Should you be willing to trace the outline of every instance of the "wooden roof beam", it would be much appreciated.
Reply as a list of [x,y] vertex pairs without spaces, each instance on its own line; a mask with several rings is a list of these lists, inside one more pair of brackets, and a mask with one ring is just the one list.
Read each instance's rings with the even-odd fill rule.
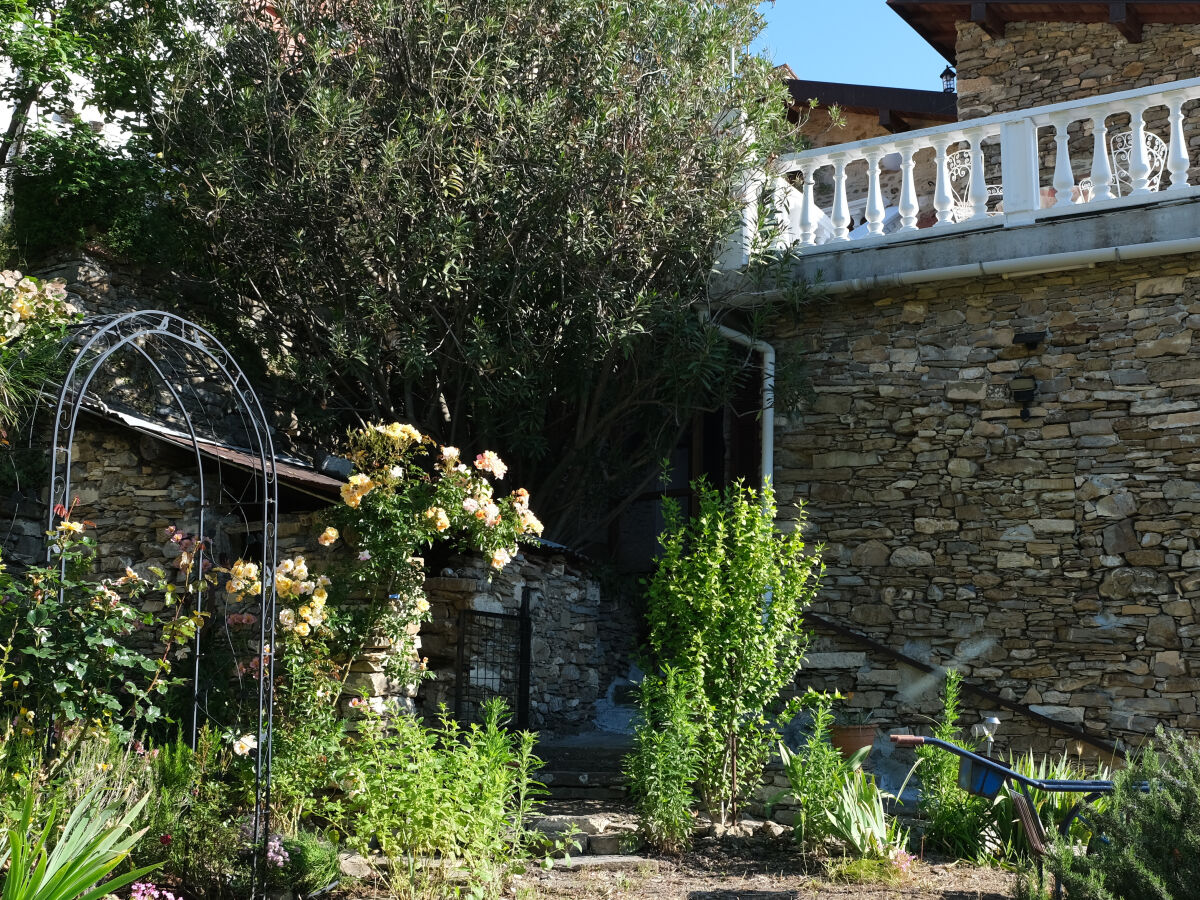
[[879,108],[878,113],[879,125],[891,133],[895,134],[912,130],[911,124],[902,116],[893,110],[888,108]]
[[1109,20],[1126,39],[1129,43],[1141,43],[1143,36],[1143,24],[1136,8],[1131,6],[1124,0],[1113,0],[1109,5]]
[[1005,35],[1005,21],[994,5],[986,0],[975,0],[971,4],[971,21],[979,25],[990,37],[1002,39]]

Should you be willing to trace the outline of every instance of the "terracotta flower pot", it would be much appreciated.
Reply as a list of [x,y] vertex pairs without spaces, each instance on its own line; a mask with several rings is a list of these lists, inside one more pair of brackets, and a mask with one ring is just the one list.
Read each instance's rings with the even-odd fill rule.
[[871,724],[861,725],[834,725],[831,730],[831,742],[840,752],[844,759],[848,759],[859,749],[873,746],[876,734],[876,726]]

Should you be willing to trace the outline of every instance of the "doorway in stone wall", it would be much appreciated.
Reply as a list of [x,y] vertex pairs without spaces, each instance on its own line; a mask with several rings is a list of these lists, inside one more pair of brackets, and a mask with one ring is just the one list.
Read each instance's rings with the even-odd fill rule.
[[522,587],[522,601],[516,614],[466,609],[459,612],[455,694],[455,717],[460,724],[481,723],[484,718],[484,705],[487,700],[498,697],[504,700],[510,712],[513,725],[518,729],[527,729],[529,725],[531,649],[530,588]]

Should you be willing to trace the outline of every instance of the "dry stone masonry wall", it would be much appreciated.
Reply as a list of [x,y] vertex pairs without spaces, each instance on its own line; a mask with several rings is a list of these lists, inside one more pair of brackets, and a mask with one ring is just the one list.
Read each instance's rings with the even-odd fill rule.
[[[843,297],[779,334],[780,354],[805,358],[816,398],[802,415],[778,418],[776,480],[781,502],[807,500],[812,537],[826,542],[827,577],[816,610],[924,663],[960,668],[974,681],[1059,722],[1137,744],[1158,725],[1200,732],[1200,624],[1200,339],[1200,258],[1188,256],[1007,280],[1000,277]],[[839,638],[822,636],[802,677],[815,685],[857,690],[854,704],[877,710],[879,724],[915,727],[934,708],[930,680]],[[1069,741],[1007,711],[1003,733],[1021,747],[1073,746]],[[1026,421],[1010,392],[1017,375],[1036,378],[1038,393]],[[1013,343],[1015,334],[1046,332],[1036,348]]]
[[975,23],[959,22],[956,46],[958,109],[962,120],[1196,77],[1200,72],[1200,26],[1145,24],[1142,43],[1130,44],[1108,23],[1009,22],[1003,38],[991,38]]

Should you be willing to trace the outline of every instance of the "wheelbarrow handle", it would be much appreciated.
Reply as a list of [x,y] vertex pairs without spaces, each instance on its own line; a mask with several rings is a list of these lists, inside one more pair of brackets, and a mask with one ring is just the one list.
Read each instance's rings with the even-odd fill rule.
[[916,747],[924,745],[926,739],[922,736],[909,734],[894,734],[890,736],[891,742],[901,747]]

